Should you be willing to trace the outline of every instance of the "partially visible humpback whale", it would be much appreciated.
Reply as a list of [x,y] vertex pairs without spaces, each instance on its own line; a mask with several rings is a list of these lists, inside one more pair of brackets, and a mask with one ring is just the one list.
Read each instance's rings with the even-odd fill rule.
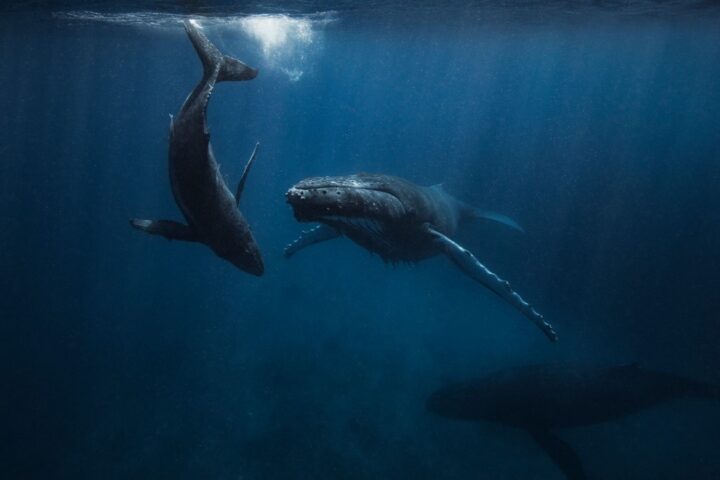
[[259,276],[263,274],[264,267],[260,252],[247,222],[238,208],[245,181],[257,151],[257,144],[243,172],[235,196],[227,187],[221,175],[210,145],[206,117],[207,104],[216,82],[251,80],[257,76],[257,71],[236,59],[222,54],[191,21],[185,21],[185,29],[203,64],[204,72],[201,80],[184,102],[176,118],[171,120],[169,150],[169,172],[172,191],[177,204],[186,220],[187,224],[169,220],[151,220],[133,219],[129,222],[134,227],[150,234],[160,235],[170,240],[180,240],[203,243],[210,247],[218,256],[227,260],[241,270]]
[[589,369],[560,364],[545,364],[500,371],[483,378],[450,385],[436,391],[427,399],[426,408],[433,413],[446,417],[463,420],[483,420],[497,422],[526,430],[545,451],[569,479],[576,480],[587,478],[580,459],[570,446],[551,431],[556,428],[583,426],[615,420],[671,399],[681,397],[693,397],[720,400],[720,387],[671,374],[644,369],[635,364]]
[[461,222],[475,218],[484,218],[497,221],[517,230],[523,229],[511,219],[496,213],[479,211],[450,196],[440,186],[422,187],[400,178],[387,175],[362,173],[348,176],[308,178],[299,182],[287,191],[286,197],[293,209],[296,219],[301,222],[317,222],[322,224],[304,233],[284,250],[287,258],[307,246],[344,235],[363,247],[377,254],[387,262],[409,261],[414,262],[442,253],[449,257],[463,272],[495,293],[516,308],[534,323],[553,341],[557,340],[556,332],[547,321],[503,280],[489,270],[475,258],[473,254],[452,240]]

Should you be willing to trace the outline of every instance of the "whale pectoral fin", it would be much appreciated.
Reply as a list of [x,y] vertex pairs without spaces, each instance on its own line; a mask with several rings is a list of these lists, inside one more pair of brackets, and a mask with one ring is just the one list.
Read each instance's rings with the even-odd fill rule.
[[513,290],[508,282],[502,279],[488,269],[481,263],[476,258],[470,251],[464,248],[445,235],[435,230],[427,224],[426,229],[436,240],[446,255],[451,260],[467,275],[480,283],[495,293],[516,308],[540,328],[551,341],[557,341],[557,335],[552,326],[530,305],[517,293]]
[[287,246],[284,250],[284,255],[287,259],[300,250],[311,245],[339,237],[340,233],[335,229],[326,225],[319,225],[307,231],[303,231],[299,237]]
[[256,157],[257,153],[260,143],[256,141],[256,144],[250,157],[248,161],[245,166],[237,187],[235,195],[236,202],[236,206],[240,207],[239,206],[241,197],[248,174],[253,163]]
[[587,479],[581,460],[577,454],[571,446],[555,434],[544,428],[529,428],[528,432],[542,449],[546,452],[553,462],[564,474],[570,480],[583,480]]
[[192,242],[199,242],[200,240],[194,230],[190,227],[181,223],[169,220],[157,220],[131,219],[130,223],[132,227],[150,234],[163,236],[169,240],[180,240]]

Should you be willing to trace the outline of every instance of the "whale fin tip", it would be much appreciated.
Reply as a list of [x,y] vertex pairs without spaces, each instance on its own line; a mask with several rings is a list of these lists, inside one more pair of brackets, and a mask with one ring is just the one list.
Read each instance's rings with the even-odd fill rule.
[[547,428],[527,428],[528,432],[539,446],[543,449],[553,462],[566,476],[570,480],[586,480],[587,478],[581,461],[578,455],[570,445],[548,429]]
[[255,160],[260,143],[261,142],[257,141],[249,159],[245,166],[238,184],[235,195],[236,205],[239,208],[240,201],[246,180],[249,173],[251,167]]
[[168,240],[180,240],[192,242],[200,241],[197,234],[190,226],[177,222],[169,220],[158,220],[138,219],[134,218],[130,220],[130,225],[134,228],[149,234],[162,236]]
[[480,210],[473,208],[471,210],[471,217],[475,219],[484,219],[493,221],[499,223],[519,232],[526,233],[523,227],[516,221],[510,217],[496,212]]

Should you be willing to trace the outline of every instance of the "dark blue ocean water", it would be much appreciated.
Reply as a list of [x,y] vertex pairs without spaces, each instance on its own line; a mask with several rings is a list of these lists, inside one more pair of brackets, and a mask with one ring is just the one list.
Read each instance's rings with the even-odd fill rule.
[[[445,382],[513,366],[549,361],[611,363],[634,362],[712,382],[720,380],[720,12],[709,2],[470,3],[275,2],[237,7],[200,2],[148,4],[29,3],[6,7],[0,16],[0,352],[2,432],[0,474],[3,478],[434,479],[562,478],[560,472],[523,432],[493,424],[453,422],[430,415],[423,407],[428,393]],[[561,340],[553,345],[522,316],[439,257],[413,265],[388,266],[348,240],[335,240],[284,260],[281,249],[301,231],[282,193],[302,177],[360,171],[391,173],[424,185],[439,183],[463,201],[512,216],[527,229],[524,236],[481,221],[464,228],[457,240],[512,284],[556,326]],[[210,102],[209,121],[215,152],[228,182],[233,187],[256,140],[263,145],[241,203],[266,259],[266,274],[259,279],[240,272],[201,246],[145,236],[129,228],[128,217],[180,218],[167,178],[168,114],[175,113],[200,76],[200,64],[178,21],[193,14],[220,49],[261,69],[253,82],[219,84]],[[720,404],[684,399],[615,422],[564,431],[594,478],[720,478]]]

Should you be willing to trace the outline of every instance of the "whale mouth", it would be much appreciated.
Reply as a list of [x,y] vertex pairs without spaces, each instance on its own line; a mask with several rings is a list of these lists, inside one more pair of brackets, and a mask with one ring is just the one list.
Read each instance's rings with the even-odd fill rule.
[[343,231],[352,230],[361,230],[375,236],[382,236],[385,231],[381,222],[375,219],[366,217],[352,217],[337,215],[320,216],[317,221],[333,226]]

